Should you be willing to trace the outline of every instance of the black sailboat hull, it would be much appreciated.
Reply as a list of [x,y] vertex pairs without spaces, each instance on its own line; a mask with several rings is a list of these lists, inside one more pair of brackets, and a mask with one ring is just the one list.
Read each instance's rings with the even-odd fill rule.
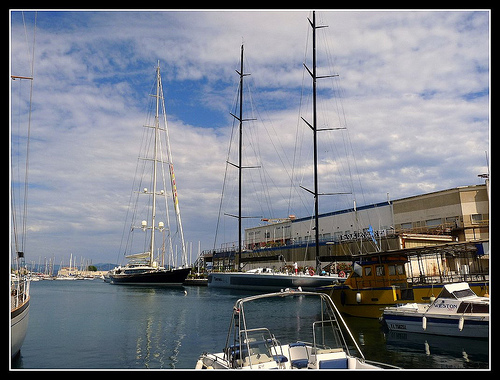
[[164,270],[157,270],[141,273],[125,274],[127,273],[114,274],[110,274],[110,283],[113,284],[147,285],[181,285],[185,280],[191,270],[190,268],[180,268],[182,269]]

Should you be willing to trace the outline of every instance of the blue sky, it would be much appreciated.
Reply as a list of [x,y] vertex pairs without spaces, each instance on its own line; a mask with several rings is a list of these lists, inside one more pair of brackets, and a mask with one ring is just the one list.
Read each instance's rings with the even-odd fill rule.
[[[310,120],[310,78],[304,72],[303,63],[310,65],[311,37],[307,17],[312,17],[308,10],[289,11],[210,11],[38,12],[36,37],[27,253],[36,261],[42,257],[68,258],[70,253],[100,262],[116,262],[138,149],[156,62],[160,60],[178,189],[186,240],[203,249],[212,248],[232,122],[231,112],[236,95],[241,42],[245,45],[245,69],[253,107],[253,115],[260,119],[248,127],[248,164],[259,162],[264,169],[248,173],[247,214],[268,217],[305,216],[312,211],[312,199],[296,190],[299,184],[311,186],[310,130],[299,122],[301,115]],[[318,10],[316,19],[329,27],[318,31],[318,73],[340,75],[336,78],[322,81],[320,89],[321,125],[332,127],[345,126],[346,131],[327,132],[320,142],[320,186],[324,192],[354,190],[353,196],[324,198],[321,202],[322,212],[351,207],[354,196],[359,204],[384,201],[388,192],[393,199],[452,187],[482,183],[477,175],[486,171],[485,151],[489,151],[490,111],[490,12],[484,11],[348,11]],[[34,12],[25,12],[26,33],[20,11],[11,11],[11,74],[29,75],[28,53],[32,40]],[[17,81],[11,84],[13,152],[25,121],[26,85],[19,89]],[[234,219],[223,221],[226,230],[220,240],[237,241]],[[234,213],[234,203],[226,203],[224,212]],[[259,220],[247,220],[248,226],[257,224]]]

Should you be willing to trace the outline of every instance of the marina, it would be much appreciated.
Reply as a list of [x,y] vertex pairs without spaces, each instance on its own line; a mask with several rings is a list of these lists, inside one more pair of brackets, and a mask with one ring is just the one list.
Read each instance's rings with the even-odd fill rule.
[[[235,300],[255,293],[203,287],[183,287],[111,286],[100,280],[88,281],[39,281],[31,285],[30,322],[19,360],[12,363],[13,368],[38,369],[193,369],[201,353],[224,348],[229,320]],[[406,369],[484,369],[490,367],[489,346],[488,340],[427,336],[420,334],[384,331],[378,320],[345,316],[345,321],[359,345],[366,359],[393,365]],[[271,315],[278,312],[271,307],[265,310]]]

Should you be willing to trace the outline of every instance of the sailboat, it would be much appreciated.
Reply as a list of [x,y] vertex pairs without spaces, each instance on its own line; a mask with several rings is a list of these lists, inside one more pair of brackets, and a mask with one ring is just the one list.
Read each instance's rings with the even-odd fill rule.
[[[28,190],[29,156],[33,90],[36,26],[37,14],[35,11],[33,38],[33,45],[31,49],[30,74],[27,76],[11,75],[11,79],[19,84],[21,90],[23,83],[29,82],[29,102],[27,128],[21,135],[27,132],[25,139],[19,136],[13,137],[17,134],[13,130],[15,120],[11,121],[11,132],[12,140],[10,145],[11,163],[10,181],[11,185],[11,207],[10,211],[12,220],[11,227],[12,240],[11,245],[14,273],[11,272],[10,291],[11,328],[10,332],[11,344],[11,360],[15,360],[20,357],[21,348],[27,333],[30,310],[30,302],[31,296],[30,291],[31,277],[26,266],[25,257],[27,230]],[[18,140],[15,144],[14,139],[25,141],[25,155],[20,151],[16,151],[16,145],[19,149],[22,145]],[[24,183],[16,182],[15,172],[18,178],[21,178],[20,171],[24,166]]]
[[[16,196],[16,191],[14,188],[18,186],[13,179],[13,166],[11,169],[11,201],[12,235],[13,233],[12,246],[15,272],[11,273],[10,294],[11,324],[11,359],[15,359],[20,353],[21,348],[27,333],[30,304],[30,285],[31,279],[28,273],[24,257],[27,231],[26,225],[27,211],[28,170],[29,142],[31,115],[31,105],[33,86],[33,76],[17,76],[11,75],[11,79],[21,81],[26,80],[30,80],[30,97],[28,123],[28,134],[26,146],[26,159],[24,178],[24,189],[23,200],[18,204],[19,200]],[[21,166],[19,162],[14,163],[14,157],[16,153],[12,152],[12,166],[16,165]]]
[[[239,239],[237,255],[238,272],[211,272],[208,277],[208,287],[251,290],[279,290],[289,288],[299,288],[305,290],[313,290],[319,287],[332,285],[345,280],[336,274],[324,276],[318,275],[313,272],[289,274],[275,272],[268,270],[253,270],[245,272],[241,271],[242,236],[241,219],[242,221],[241,209],[242,199],[241,195],[242,177],[242,163],[242,123],[250,119],[243,119],[243,79],[246,75],[243,70],[243,46],[242,44],[240,69],[238,73],[240,77],[239,94],[239,116],[232,115],[239,121],[239,164],[231,164],[239,169],[239,204],[238,223]],[[312,71],[304,65],[311,76],[313,81],[313,120],[312,124],[303,119],[313,132],[314,154],[314,190],[303,188],[314,196],[315,206],[314,220],[315,224],[315,243],[316,273],[321,273],[319,258],[319,211],[318,202],[319,198],[318,185],[318,161],[317,132],[325,130],[317,127],[316,106],[316,80],[330,76],[317,76],[316,71],[316,29],[324,27],[316,25],[315,12],[313,12],[313,18],[309,21],[313,31],[313,66]]]
[[[132,235],[134,231],[141,231],[146,234],[144,252],[125,255],[129,262],[124,266],[119,266],[110,271],[107,276],[107,282],[114,284],[178,285],[182,284],[190,272],[190,268],[186,266],[176,266],[173,254],[172,232],[170,226],[166,187],[166,177],[165,172],[168,170],[174,212],[176,216],[177,228],[176,235],[180,236],[182,255],[186,259],[186,247],[183,232],[175,177],[169,138],[159,63],[156,68],[155,92],[154,117],[152,125],[144,125],[152,133],[146,145],[150,147],[143,157],[139,157],[139,161],[144,163],[143,168],[151,164],[150,188],[140,186],[140,191],[135,191],[136,199],[140,197],[149,197],[149,202],[145,209],[148,214],[148,220],[142,220],[139,226],[133,224],[138,222],[133,219],[126,248],[132,249]],[[171,265],[165,267],[164,258],[166,241],[168,241],[172,259]],[[133,185],[143,185],[144,179],[142,175],[139,181]],[[161,244],[158,244],[158,252],[155,256],[156,241],[161,239]],[[135,216],[138,208],[134,207],[132,215]],[[159,221],[160,217],[165,217],[166,225],[164,221]],[[165,208],[160,210],[160,203]],[[163,117],[160,119],[160,111]]]

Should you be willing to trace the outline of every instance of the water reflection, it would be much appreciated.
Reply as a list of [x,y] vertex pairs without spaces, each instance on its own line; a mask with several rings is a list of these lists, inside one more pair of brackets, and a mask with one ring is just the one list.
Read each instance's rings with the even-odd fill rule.
[[186,336],[186,302],[180,302],[185,296],[185,289],[181,287],[165,287],[159,288],[139,287],[124,287],[130,307],[134,313],[134,318],[130,320],[130,335],[135,341],[135,347],[134,368],[166,368],[175,369],[178,362],[178,358],[183,340]]
[[441,336],[437,336],[425,334],[398,332],[391,331],[386,334],[386,350],[403,353],[406,357],[411,356],[416,357],[425,355],[430,362],[431,368],[487,368],[487,364],[489,356],[489,348],[488,341],[483,339],[477,339]]

